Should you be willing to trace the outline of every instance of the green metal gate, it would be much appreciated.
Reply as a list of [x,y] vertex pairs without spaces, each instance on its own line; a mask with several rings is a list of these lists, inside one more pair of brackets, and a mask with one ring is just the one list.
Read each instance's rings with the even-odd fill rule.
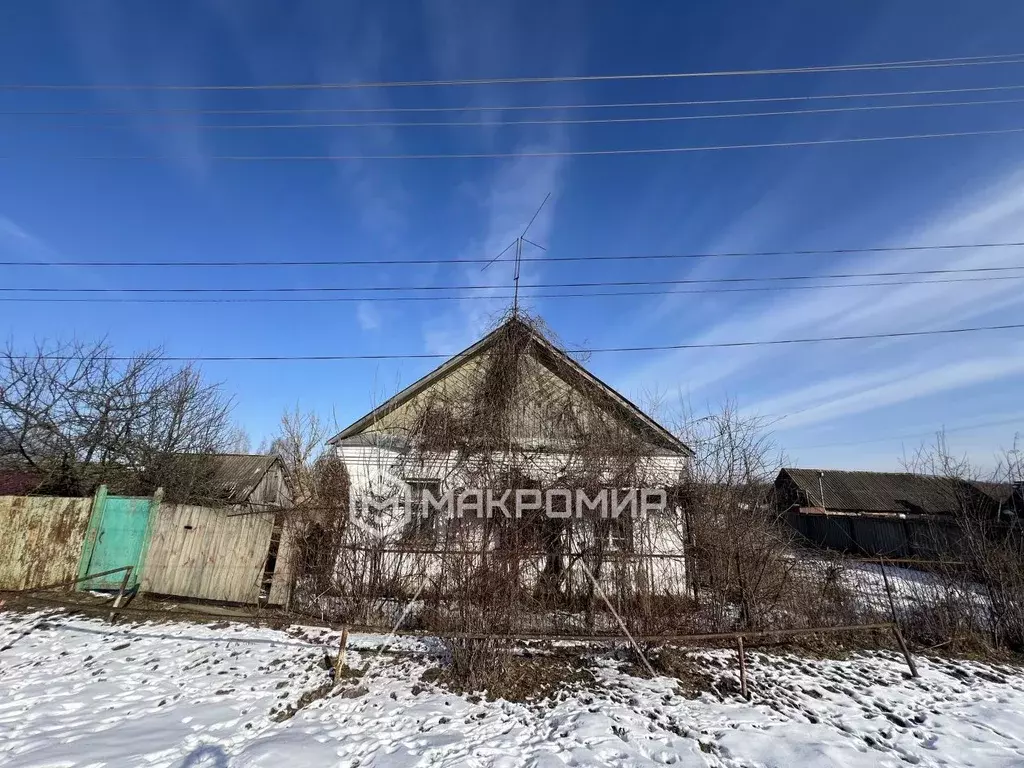
[[[104,572],[131,566],[132,570],[125,587],[133,589],[139,582],[149,544],[150,535],[161,495],[160,490],[152,497],[134,497],[108,496],[106,486],[101,486],[95,497],[79,569],[79,577],[83,578],[90,574]],[[78,584],[80,589],[118,589],[124,580],[125,573],[121,571],[104,575]]]

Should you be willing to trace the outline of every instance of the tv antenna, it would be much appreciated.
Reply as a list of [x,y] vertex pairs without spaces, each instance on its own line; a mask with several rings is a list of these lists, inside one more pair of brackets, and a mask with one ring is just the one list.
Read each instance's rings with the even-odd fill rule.
[[514,271],[513,278],[514,284],[512,312],[514,316],[518,314],[518,293],[521,262],[524,242],[546,252],[547,248],[528,239],[526,235],[538,217],[551,195],[549,191],[520,235],[480,270],[485,270],[499,259],[507,252],[514,247]]

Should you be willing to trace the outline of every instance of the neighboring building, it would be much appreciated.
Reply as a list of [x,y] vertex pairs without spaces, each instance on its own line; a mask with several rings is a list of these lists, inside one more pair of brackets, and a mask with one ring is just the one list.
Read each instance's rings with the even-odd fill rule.
[[287,508],[291,506],[291,491],[287,471],[281,458],[275,454],[217,454],[210,457],[213,468],[211,484],[216,501],[235,506],[249,506],[255,508]]
[[18,496],[31,494],[43,484],[44,477],[33,471],[21,469],[8,469],[0,468],[0,496]]
[[1000,483],[976,481],[974,485],[997,505],[1000,518],[1007,522],[1012,522],[1020,525],[1024,520],[1024,482],[1012,483]]
[[1008,485],[917,474],[792,468],[783,468],[774,482],[777,507],[789,523],[804,539],[823,547],[875,557],[908,558],[914,557],[933,558],[955,553],[958,539],[957,515],[968,513],[1007,523],[1004,513],[1012,502],[1012,488]]

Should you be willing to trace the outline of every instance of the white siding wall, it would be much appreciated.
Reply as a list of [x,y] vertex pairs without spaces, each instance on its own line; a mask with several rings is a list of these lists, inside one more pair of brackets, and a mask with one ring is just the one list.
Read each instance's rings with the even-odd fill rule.
[[[404,493],[409,479],[447,478],[446,464],[451,467],[455,460],[439,458],[422,466],[402,466],[403,458],[397,450],[364,446],[338,445],[335,452],[348,466],[353,498],[385,497],[400,489]],[[686,571],[683,553],[685,534],[678,511],[670,510],[664,519],[636,525],[637,535],[643,540],[633,542],[636,554],[650,553],[654,556],[643,561],[654,592],[680,594],[685,589]],[[443,559],[439,556],[388,551],[414,546],[400,540],[401,534],[397,533],[374,545],[386,551],[371,556],[378,558],[380,571],[388,577],[399,580],[414,592],[424,579],[440,579]],[[687,460],[680,456],[650,456],[647,462],[647,473],[651,487],[676,484]],[[569,458],[567,454],[539,453],[530,460],[531,474],[554,483]],[[609,565],[602,572],[602,587],[611,592],[616,590],[614,568]],[[346,557],[366,560],[369,569],[370,553],[347,553]],[[350,562],[345,572],[362,572],[365,568]],[[451,476],[443,486],[459,485],[458,479]],[[542,558],[536,564],[536,574],[544,567]],[[397,516],[385,523],[398,523]],[[472,546],[472,542],[463,542],[462,547]],[[639,568],[635,560],[631,570]]]

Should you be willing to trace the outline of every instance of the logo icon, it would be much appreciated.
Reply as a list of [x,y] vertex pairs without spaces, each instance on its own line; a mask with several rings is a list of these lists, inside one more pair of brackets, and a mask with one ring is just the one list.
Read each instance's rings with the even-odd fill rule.
[[358,528],[378,540],[386,539],[401,532],[410,520],[410,506],[403,490],[395,490],[389,495],[374,493],[358,495],[350,491],[349,509],[351,522]]

